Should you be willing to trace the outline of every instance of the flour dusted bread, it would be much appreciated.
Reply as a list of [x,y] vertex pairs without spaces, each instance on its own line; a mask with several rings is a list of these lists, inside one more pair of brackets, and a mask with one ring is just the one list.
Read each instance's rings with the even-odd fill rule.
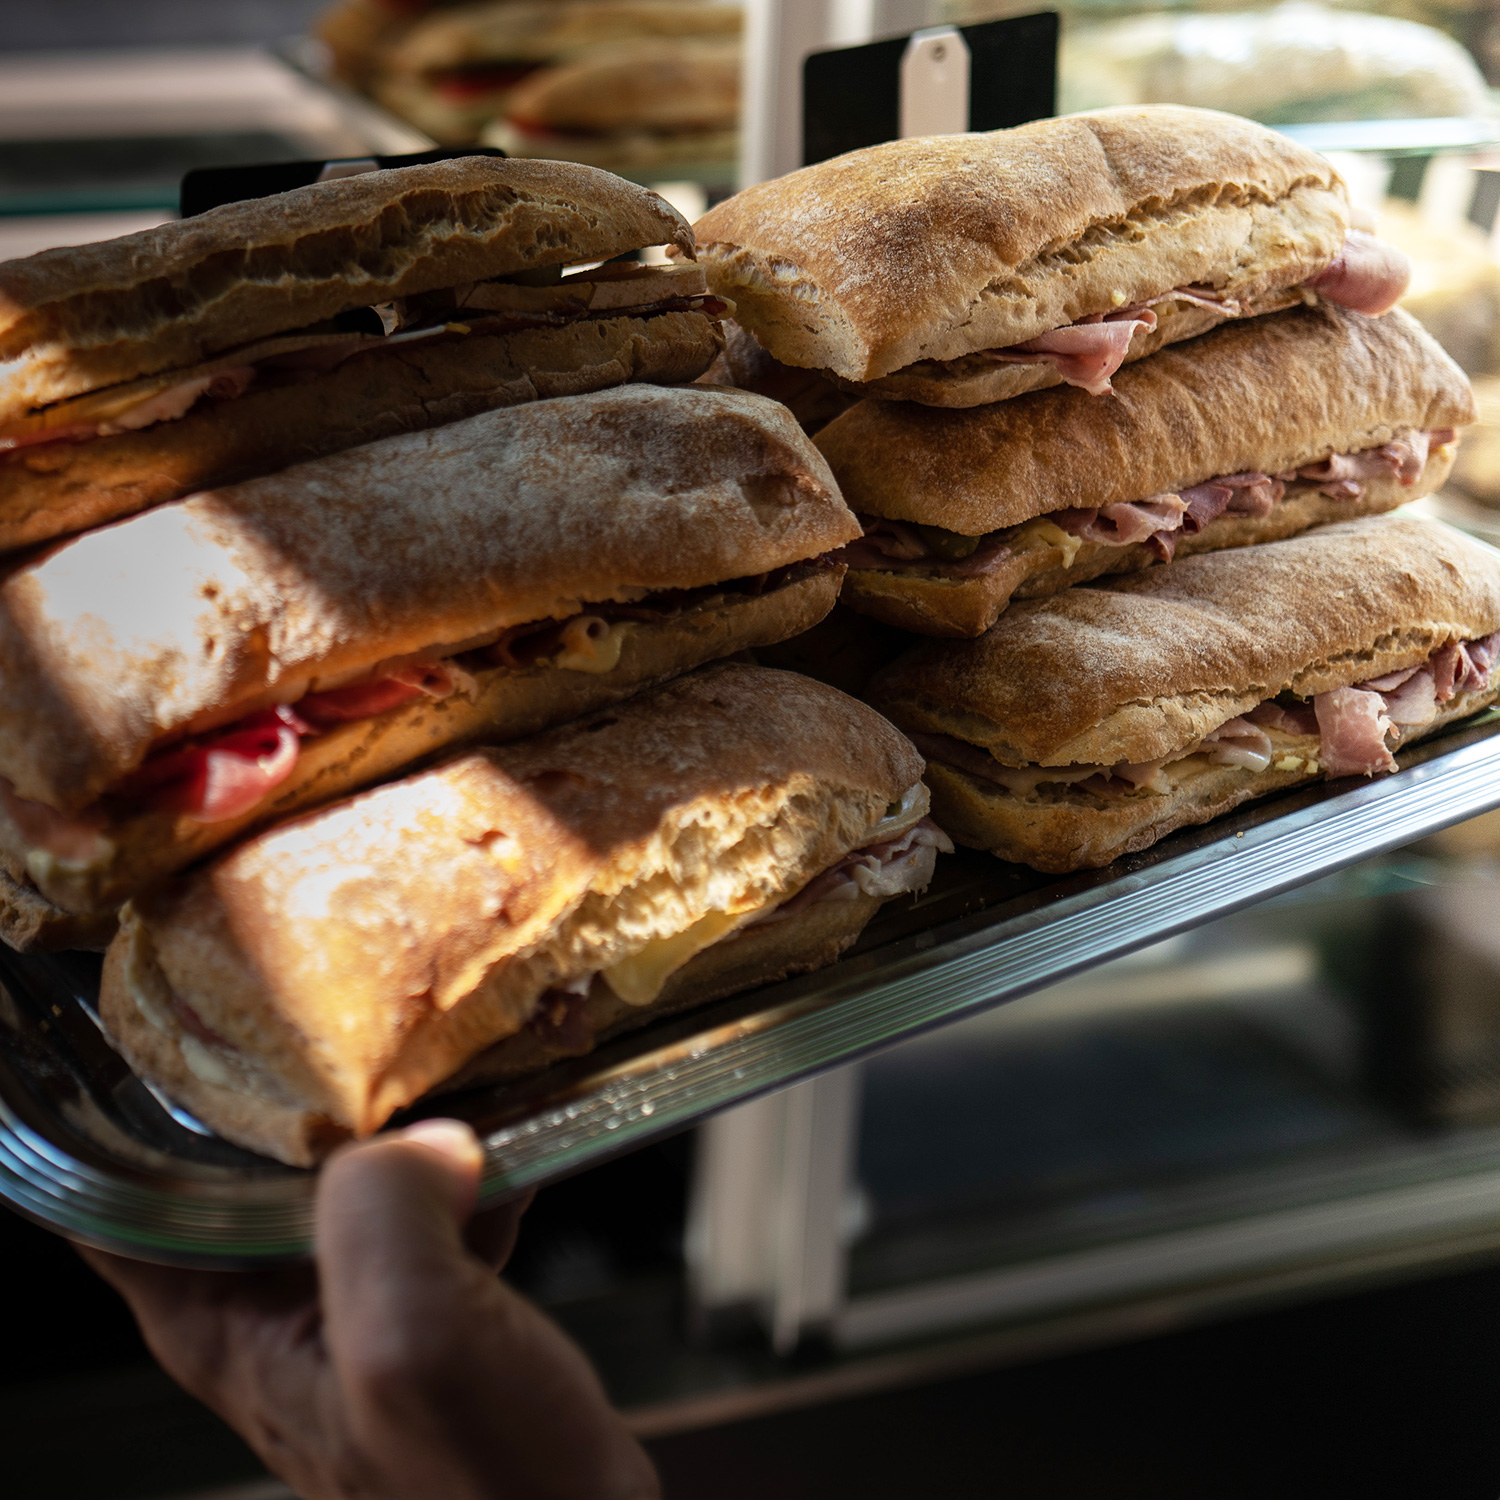
[[693,236],[684,221],[659,196],[603,172],[573,164],[470,157],[346,178],[214,209],[194,218],[97,244],[51,250],[0,265],[0,416],[160,371],[188,367],[242,344],[396,298],[550,265],[606,258],[642,246],[669,243],[691,257]]
[[[1016,604],[979,640],[920,645],[875,677],[866,695],[927,749],[938,820],[956,837],[1054,871],[1100,863],[1252,797],[1310,778],[1339,763],[1334,709],[1323,696],[1372,682],[1392,693],[1459,644],[1481,643],[1473,675],[1451,670],[1424,718],[1392,710],[1396,744],[1424,735],[1500,697],[1492,662],[1500,615],[1500,561],[1491,550],[1445,527],[1412,519],[1378,517],[1331,526],[1266,546],[1192,557],[1145,573]],[[1226,725],[1249,715],[1272,731],[1270,759],[1255,769],[1214,763],[1199,751]],[[1391,704],[1369,703],[1369,714],[1384,715]],[[1298,703],[1318,721],[1294,718]]]
[[260,836],[204,870],[130,905],[109,958],[102,997],[104,1022],[134,1067],[224,1134],[289,1161],[311,1162],[338,1139],[366,1133],[491,1046],[526,1029],[545,997],[602,983],[641,1008],[660,997],[673,970],[792,895],[896,820],[911,826],[923,808],[912,795],[921,764],[908,742],[871,710],[807,678],[722,664],[528,742],[467,753],[432,770]]
[[[1379,513],[1438,489],[1453,464],[1455,430],[1476,417],[1468,379],[1416,321],[1398,310],[1380,319],[1325,304],[1226,325],[1119,372],[1114,400],[1097,400],[1081,389],[1058,388],[964,411],[941,411],[908,402],[863,401],[821,429],[816,439],[856,514],[955,533],[949,544],[989,536],[987,565],[912,555],[921,534],[900,533],[913,545],[894,563],[867,545],[853,563],[843,602],[893,624],[925,634],[973,637],[992,624],[1011,599],[1047,594],[1107,573],[1135,571],[1171,556],[1280,539],[1315,525]],[[1109,537],[1109,506],[1151,503],[1225,476],[1255,474],[1282,478],[1275,503],[1257,512],[1174,515],[1165,543]],[[1343,464],[1358,477],[1331,483],[1313,471]],[[1061,524],[1024,530],[1025,523],[1050,517]],[[1086,512],[1104,515],[1104,525],[1088,525]]]
[[[857,151],[745,190],[711,210],[695,225],[700,255],[714,289],[736,300],[739,321],[782,363],[830,371],[846,381],[871,382],[924,361],[948,361],[1021,343],[1060,327],[1196,285],[1257,312],[1286,304],[1286,296],[1332,264],[1344,245],[1349,218],[1344,187],[1326,160],[1262,126],[1214,112],[1162,106],[1100,111],[989,133],[904,140]],[[1184,322],[1179,337],[1203,330]]]

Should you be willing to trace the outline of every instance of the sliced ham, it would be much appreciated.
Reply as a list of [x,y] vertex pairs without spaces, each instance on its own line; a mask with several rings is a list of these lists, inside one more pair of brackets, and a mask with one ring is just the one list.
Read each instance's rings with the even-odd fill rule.
[[1071,508],[1049,513],[1046,518],[1065,531],[1084,540],[1114,546],[1128,546],[1148,541],[1159,533],[1176,531],[1182,526],[1187,504],[1176,494],[1162,494],[1140,501],[1119,503],[1099,508]]
[[1143,307],[1127,317],[1114,314],[1061,327],[1019,344],[987,353],[987,357],[1001,363],[1051,363],[1065,382],[1099,396],[1111,392],[1111,378],[1125,361],[1137,330],[1152,332],[1158,323],[1155,312]]
[[1413,673],[1401,684],[1394,689],[1381,692],[1386,706],[1386,714],[1392,724],[1400,728],[1419,727],[1428,724],[1436,715],[1439,708],[1433,669],[1424,666]]
[[883,899],[923,889],[932,881],[937,853],[953,853],[954,846],[946,834],[927,817],[894,839],[853,851],[814,879],[792,898],[749,922],[748,926],[762,925],[791,917],[819,902],[854,900],[861,894]]
[[1307,287],[1332,302],[1369,315],[1379,315],[1390,311],[1405,293],[1411,279],[1412,263],[1402,251],[1364,231],[1351,228],[1339,255],[1329,266],[1306,283]]
[[1311,705],[1287,708],[1272,701],[1267,701],[1259,705],[1246,717],[1256,725],[1294,736],[1312,736],[1318,734],[1319,728],[1317,717]]
[[1320,758],[1328,776],[1371,775],[1396,769],[1396,764],[1386,743],[1386,735],[1392,727],[1383,696],[1378,692],[1344,686],[1315,696],[1313,703],[1321,739]]
[[298,701],[295,711],[310,725],[317,729],[327,729],[339,724],[371,718],[423,695],[422,686],[390,676],[318,693],[308,694]]

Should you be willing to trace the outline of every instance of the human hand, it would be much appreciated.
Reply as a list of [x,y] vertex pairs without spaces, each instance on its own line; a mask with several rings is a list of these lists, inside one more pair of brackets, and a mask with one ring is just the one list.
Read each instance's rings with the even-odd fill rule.
[[324,1167],[317,1187],[315,1267],[256,1273],[188,1272],[147,1265],[85,1248],[79,1253],[126,1298],[155,1357],[172,1377],[221,1416],[305,1500],[654,1500],[660,1491],[650,1462],[614,1410],[582,1352],[538,1309],[499,1279],[527,1202],[509,1204],[470,1223],[482,1156],[473,1132],[455,1121],[429,1121],[343,1150]]

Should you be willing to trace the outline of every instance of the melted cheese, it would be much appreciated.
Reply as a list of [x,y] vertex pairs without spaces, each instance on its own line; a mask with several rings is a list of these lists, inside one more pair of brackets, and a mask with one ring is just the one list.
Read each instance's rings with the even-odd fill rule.
[[614,670],[619,663],[626,635],[632,627],[632,622],[622,622],[611,625],[598,616],[582,615],[569,621],[562,631],[562,649],[549,664],[558,669],[600,674]]
[[712,912],[680,933],[650,941],[639,951],[601,971],[601,976],[619,998],[631,1006],[646,1006],[655,1001],[672,975],[698,954],[747,921],[754,913]]
[[1041,548],[1056,548],[1063,553],[1062,567],[1071,567],[1084,540],[1067,532],[1044,517],[1039,517],[1024,524],[1007,544],[1014,553]]

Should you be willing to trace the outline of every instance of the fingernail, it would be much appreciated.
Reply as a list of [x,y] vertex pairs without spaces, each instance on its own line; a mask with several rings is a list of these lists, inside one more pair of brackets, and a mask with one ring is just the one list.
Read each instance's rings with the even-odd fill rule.
[[474,1132],[468,1125],[456,1120],[438,1118],[419,1121],[399,1132],[399,1138],[421,1144],[444,1155],[464,1169],[477,1171],[482,1167],[484,1155],[482,1146]]

